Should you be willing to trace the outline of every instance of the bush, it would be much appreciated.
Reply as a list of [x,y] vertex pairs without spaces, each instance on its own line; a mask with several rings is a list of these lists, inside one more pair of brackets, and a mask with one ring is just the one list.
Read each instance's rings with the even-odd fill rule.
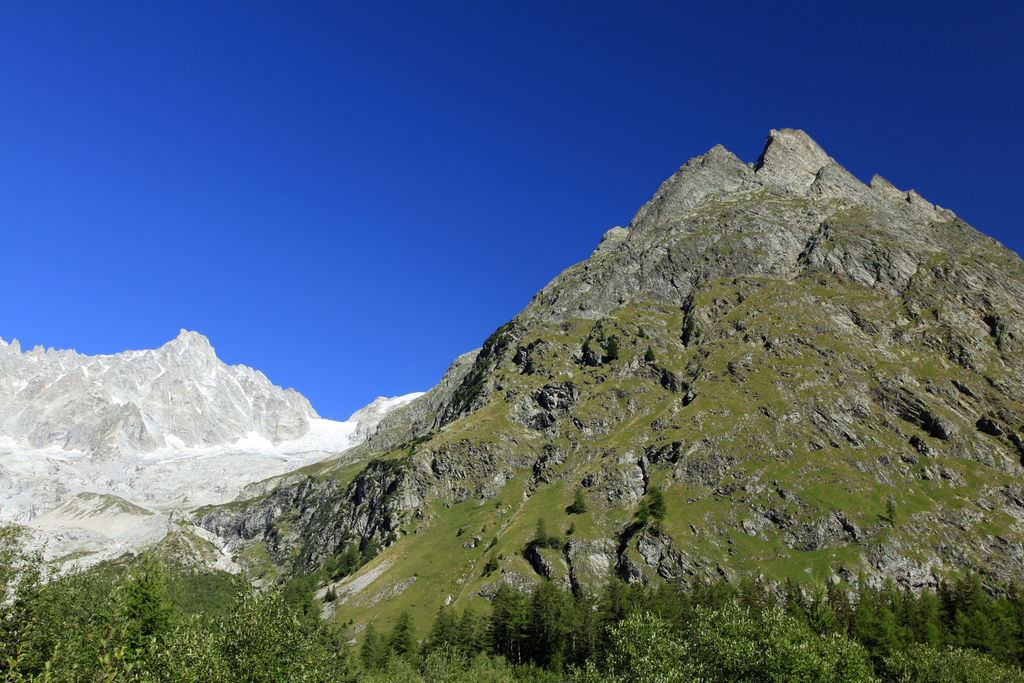
[[685,669],[690,677],[704,677],[715,680],[806,681],[869,681],[874,679],[869,655],[863,646],[842,635],[819,636],[775,605],[757,616],[729,601],[721,609],[697,608],[684,633],[683,646],[686,651]]
[[1019,668],[1001,665],[989,657],[976,651],[954,648],[940,650],[921,644],[911,644],[904,650],[896,652],[885,659],[885,667],[888,679],[902,683],[954,683],[962,681],[985,681],[990,683],[1019,682],[1024,681],[1024,673]]
[[677,681],[690,680],[684,670],[685,648],[673,635],[673,629],[670,623],[648,612],[633,614],[609,629],[610,649],[607,654],[606,662],[611,676],[629,681]]

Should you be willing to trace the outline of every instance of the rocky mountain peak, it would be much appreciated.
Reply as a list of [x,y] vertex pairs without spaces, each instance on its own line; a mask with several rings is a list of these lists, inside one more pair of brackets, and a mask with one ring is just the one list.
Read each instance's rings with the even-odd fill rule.
[[[687,307],[695,286],[712,279],[746,277],[794,277],[810,269],[823,268],[867,286],[897,293],[918,270],[950,253],[981,248],[978,235],[951,212],[931,204],[914,191],[901,191],[878,176],[867,186],[828,155],[806,132],[793,129],[772,130],[758,162],[748,165],[720,145],[682,165],[635,214],[624,237],[619,231],[605,237],[591,259],[566,270],[538,293],[522,316],[555,321],[570,317],[601,318],[628,301],[642,300]],[[992,300],[1011,296],[1002,286],[983,295]]]
[[298,393],[275,386],[261,373],[243,365],[228,366],[218,359],[206,336],[182,329],[178,337],[155,350],[137,350],[108,355],[91,356],[60,350],[20,352],[10,345],[0,364],[0,435],[30,448],[55,447],[86,452],[100,457],[113,457],[119,454],[148,452],[170,442],[187,446],[208,446],[232,443],[254,432],[273,443],[297,438],[308,432],[309,420],[318,417],[307,400]]
[[167,343],[162,347],[166,350],[181,353],[193,354],[208,357],[216,357],[215,351],[207,337],[197,332],[181,329],[177,337]]
[[[525,310],[493,332],[478,352],[460,358],[428,394],[387,416],[362,448],[368,465],[355,478],[339,469],[337,482],[295,481],[249,503],[210,514],[199,522],[239,551],[273,546],[275,561],[312,571],[358,537],[400,545],[358,578],[365,594],[330,606],[340,617],[368,620],[387,607],[395,586],[405,586],[419,605],[446,593],[455,606],[495,594],[500,581],[521,588],[545,578],[569,588],[602,586],[612,572],[633,583],[806,576],[821,582],[881,585],[888,579],[915,591],[966,569],[1006,582],[1024,578],[1024,401],[1024,261],[951,214],[878,178],[867,187],[827,155],[805,132],[773,130],[758,162],[747,165],[719,145],[680,167],[636,214],[627,231],[613,227],[588,259],[565,270],[535,296]],[[545,548],[530,540],[532,520],[545,519],[572,534]],[[645,527],[646,502],[656,489],[669,507],[663,523]],[[429,553],[444,560],[416,565],[420,581],[409,588],[409,559]],[[567,515],[576,497],[586,499],[584,517]],[[472,541],[451,530],[487,529]]]
[[17,339],[13,339],[12,342],[8,343],[0,337],[0,350],[4,350],[11,354],[20,354],[21,352],[20,343]]
[[754,172],[760,181],[778,186],[798,194],[803,194],[808,191],[822,169],[831,163],[835,163],[819,145],[803,130],[787,129],[770,130],[764,150],[754,166]]
[[653,198],[638,210],[629,225],[629,230],[644,234],[665,223],[680,217],[708,198],[738,190],[749,180],[751,172],[747,165],[721,145],[716,145],[705,154],[688,161],[660,186]]

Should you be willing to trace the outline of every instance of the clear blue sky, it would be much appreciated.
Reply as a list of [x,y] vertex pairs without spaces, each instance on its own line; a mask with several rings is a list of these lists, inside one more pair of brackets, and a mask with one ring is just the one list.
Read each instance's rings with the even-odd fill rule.
[[428,389],[456,355],[477,346],[559,271],[588,255],[606,228],[624,223],[677,166],[720,142],[748,162],[757,158],[769,128],[803,127],[841,163],[865,181],[875,172],[950,209],[1019,253],[1024,249],[1020,225],[1024,108],[1023,14],[1018,3],[843,3],[814,2],[786,10],[774,3],[478,2],[41,2],[5,2],[0,9],[0,337],[94,354],[158,346],[186,328],[206,333],[224,361],[255,366],[276,383],[300,390],[324,416],[341,419],[375,397]]

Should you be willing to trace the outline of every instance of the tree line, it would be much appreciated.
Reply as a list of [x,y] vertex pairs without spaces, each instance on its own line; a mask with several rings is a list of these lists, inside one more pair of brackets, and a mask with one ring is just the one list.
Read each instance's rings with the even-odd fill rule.
[[[975,574],[940,584],[936,591],[915,594],[890,584],[853,593],[835,584],[813,585],[720,582],[690,587],[667,583],[649,588],[613,580],[600,592],[574,595],[545,580],[527,595],[500,585],[485,613],[441,607],[427,632],[418,634],[408,613],[391,624],[368,624],[353,649],[349,633],[321,620],[317,606],[309,601],[307,576],[280,587],[260,592],[233,578],[173,565],[146,554],[123,566],[105,566],[63,576],[52,575],[38,556],[24,553],[16,529],[0,526],[0,676],[9,681],[501,681],[688,681],[692,680],[767,681],[1024,681],[1024,597],[1018,589],[985,587]],[[341,564],[357,564],[354,554]]]
[[424,640],[423,654],[442,648],[471,656],[477,653],[497,654],[513,665],[527,665],[577,678],[640,680],[653,677],[668,680],[880,680],[904,681],[1024,680],[1024,594],[1017,588],[988,592],[974,573],[917,594],[889,583],[878,589],[865,584],[856,595],[834,583],[802,587],[790,581],[780,586],[744,581],[737,585],[723,581],[689,588],[668,582],[650,588],[613,579],[599,595],[574,595],[545,580],[528,596],[502,585],[492,601],[488,616],[441,608]]

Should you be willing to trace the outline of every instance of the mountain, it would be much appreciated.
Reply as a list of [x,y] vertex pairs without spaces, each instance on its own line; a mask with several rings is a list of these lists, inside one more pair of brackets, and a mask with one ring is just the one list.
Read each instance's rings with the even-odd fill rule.
[[128,351],[111,355],[88,356],[65,350],[21,352],[18,342],[0,342],[0,522],[26,523],[52,556],[88,563],[134,551],[163,538],[183,513],[200,506],[228,502],[260,481],[310,465],[359,443],[389,411],[420,395],[378,399],[345,422],[320,419],[308,401],[296,391],[275,386],[261,372],[242,365],[229,366],[220,361],[206,337],[183,329],[177,338],[154,350]]
[[759,160],[747,164],[719,145],[678,169],[624,227],[611,228],[590,257],[560,274],[477,350],[460,357],[431,391],[386,416],[363,445],[300,476],[280,480],[256,499],[201,511],[195,519],[256,575],[329,566],[348,547],[378,543],[384,551],[354,575],[334,582],[323,613],[357,627],[410,610],[424,626],[441,604],[480,605],[503,582],[522,589],[545,577],[574,590],[593,589],[615,573],[631,582],[697,582],[720,577],[880,584],[887,580],[918,590],[964,570],[980,572],[991,582],[1024,581],[1024,261],[946,210],[875,175],[868,186],[846,171],[803,131],[772,130]]
[[292,389],[283,390],[271,384],[263,374],[243,365],[229,366],[220,361],[206,337],[183,329],[177,338],[155,350],[129,351],[112,355],[87,356],[66,350],[43,351],[41,347],[22,354],[17,341],[9,345],[0,341],[0,433],[19,444],[36,448],[55,446],[67,451],[82,451],[96,457],[149,451],[162,446],[210,446],[230,443],[250,433],[275,443],[299,437],[308,432],[310,420],[319,417],[306,399]]

